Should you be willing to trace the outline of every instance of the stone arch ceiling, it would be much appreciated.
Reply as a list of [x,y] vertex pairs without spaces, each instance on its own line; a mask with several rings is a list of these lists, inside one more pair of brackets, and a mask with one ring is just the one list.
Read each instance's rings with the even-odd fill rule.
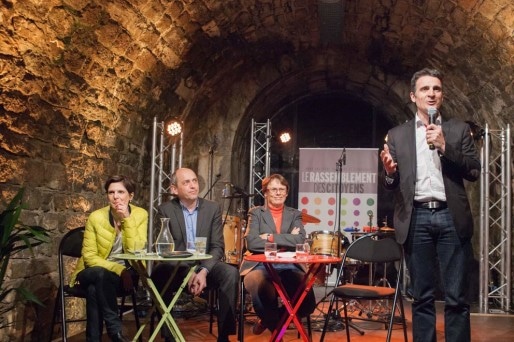
[[[0,66],[2,110],[6,113],[0,123],[15,134],[27,127],[37,127],[43,139],[56,147],[71,146],[78,151],[77,160],[93,163],[90,159],[107,157],[114,149],[129,151],[118,160],[127,165],[142,165],[137,155],[148,148],[147,134],[138,133],[142,128],[147,132],[153,117],[179,116],[188,122],[189,138],[199,138],[207,144],[215,133],[230,146],[237,139],[236,132],[248,132],[249,117],[264,118],[294,98],[334,91],[351,94],[381,109],[396,123],[410,116],[407,84],[412,72],[426,66],[438,67],[446,74],[447,111],[451,115],[499,126],[513,121],[514,6],[511,0],[415,0],[341,0],[342,10],[336,21],[340,30],[326,32],[325,19],[321,14],[335,0],[181,0],[116,0],[112,1],[86,0],[1,0],[0,19]],[[14,136],[3,145],[11,153],[31,153],[25,145],[13,150],[12,143],[24,139]],[[186,141],[186,147],[205,156],[206,148]],[[197,126],[206,129],[195,134],[191,128]],[[111,171],[114,167],[107,165],[101,172]],[[220,153],[228,156],[230,147]],[[229,134],[222,136],[228,125]]]
[[[497,128],[513,123],[514,4],[511,0],[341,0],[342,10],[335,16],[333,0],[0,0],[0,200],[10,199],[20,185],[25,185],[27,207],[23,219],[26,224],[40,224],[53,232],[53,243],[43,246],[36,270],[23,259],[12,261],[13,277],[30,280],[31,288],[51,309],[56,282],[47,279],[55,276],[55,243],[65,230],[83,225],[89,212],[106,204],[100,187],[107,174],[124,173],[134,176],[143,187],[148,187],[152,119],[179,115],[186,124],[186,162],[200,170],[207,170],[209,147],[217,139],[218,147],[214,160],[215,170],[225,174],[241,172],[238,161],[248,158],[241,147],[248,138],[250,117],[260,120],[281,112],[289,104],[304,98],[330,93],[357,98],[376,108],[394,124],[401,122],[411,115],[412,108],[408,101],[408,81],[414,71],[426,66],[440,68],[446,75],[445,114],[471,120]],[[21,340],[19,334],[27,329],[0,332],[0,341]],[[139,204],[146,207],[148,191],[144,190],[135,195]]]

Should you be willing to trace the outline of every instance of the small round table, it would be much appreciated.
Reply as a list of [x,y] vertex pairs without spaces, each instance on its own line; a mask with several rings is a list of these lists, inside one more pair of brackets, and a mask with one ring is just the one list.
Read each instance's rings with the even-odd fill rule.
[[[154,253],[150,253],[143,255],[136,255],[128,253],[118,254],[113,255],[114,259],[127,260],[140,276],[143,284],[148,291],[153,301],[155,307],[161,314],[161,318],[151,335],[148,341],[154,341],[158,334],[163,324],[167,325],[175,339],[182,342],[186,342],[176,323],[171,313],[174,306],[195,270],[194,267],[190,267],[189,271],[183,280],[180,286],[168,305],[164,302],[160,293],[153,282],[146,267],[146,262],[150,261],[171,262],[175,262],[177,266],[175,269],[178,270],[178,266],[182,263],[196,264],[200,261],[212,258],[210,254],[199,255],[186,252],[176,252],[170,257],[162,257]],[[174,272],[170,277],[165,286],[160,292],[165,293],[167,288],[172,282],[177,272]],[[148,322],[142,324],[133,340],[137,340],[142,333],[145,327]]]

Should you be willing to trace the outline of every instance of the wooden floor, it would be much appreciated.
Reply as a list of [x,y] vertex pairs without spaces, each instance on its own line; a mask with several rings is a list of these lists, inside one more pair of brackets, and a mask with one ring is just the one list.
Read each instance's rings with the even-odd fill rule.
[[[472,335],[472,341],[481,342],[501,342],[514,341],[514,315],[496,314],[480,314],[472,313],[471,319]],[[186,314],[180,312],[175,316],[180,316],[176,320],[187,342],[207,342],[216,341],[217,327],[215,322],[213,326],[213,332],[209,334],[209,313],[204,311],[200,313]],[[361,341],[372,342],[385,340],[387,333],[383,325],[374,322],[356,321],[355,325],[365,333],[361,335],[355,329],[351,329],[351,340],[357,342]],[[329,303],[321,300],[328,290],[323,287],[317,287],[315,292],[319,302],[315,311],[311,316],[311,324],[313,331],[313,341],[319,341],[321,336],[321,328],[323,324],[324,315]],[[329,329],[326,334],[325,341],[332,342],[346,340],[346,333],[343,329],[342,320],[336,318],[330,320]],[[270,333],[266,331],[260,335],[253,335],[251,331],[255,318],[250,316],[245,320],[244,341],[251,342],[269,341]],[[443,304],[438,302],[437,333],[439,341],[444,341],[444,335]],[[128,314],[124,320],[124,333],[128,336],[133,336],[136,330],[132,314]],[[404,302],[408,324],[408,339],[412,341],[410,302],[407,298]],[[291,325],[284,337],[283,341],[301,341],[297,334],[297,330]],[[403,341],[402,327],[398,325],[393,329],[392,341]],[[85,334],[81,333],[69,339],[70,342],[81,342],[85,340]],[[148,329],[145,329],[143,341],[148,341]],[[235,334],[229,341],[237,341]],[[103,341],[109,341],[106,335]],[[364,306],[364,312],[369,311]],[[156,341],[163,341],[160,337]]]

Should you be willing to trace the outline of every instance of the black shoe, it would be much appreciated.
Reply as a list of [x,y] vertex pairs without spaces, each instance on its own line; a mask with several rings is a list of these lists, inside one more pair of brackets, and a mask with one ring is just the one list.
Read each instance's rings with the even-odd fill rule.
[[114,335],[111,335],[110,338],[113,342],[130,342],[130,340],[123,335],[122,332],[119,332]]

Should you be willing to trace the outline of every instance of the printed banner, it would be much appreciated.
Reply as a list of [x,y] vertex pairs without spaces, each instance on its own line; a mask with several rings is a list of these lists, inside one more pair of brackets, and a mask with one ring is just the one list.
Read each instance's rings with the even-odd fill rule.
[[[299,164],[299,208],[302,212],[320,219],[321,223],[308,223],[304,225],[308,234],[317,231],[323,231],[336,232],[339,227],[336,222],[339,214],[341,231],[352,242],[352,233],[362,232],[364,227],[376,227],[378,171],[378,149],[350,148],[301,148]],[[337,212],[337,203],[340,203],[340,213]]]

